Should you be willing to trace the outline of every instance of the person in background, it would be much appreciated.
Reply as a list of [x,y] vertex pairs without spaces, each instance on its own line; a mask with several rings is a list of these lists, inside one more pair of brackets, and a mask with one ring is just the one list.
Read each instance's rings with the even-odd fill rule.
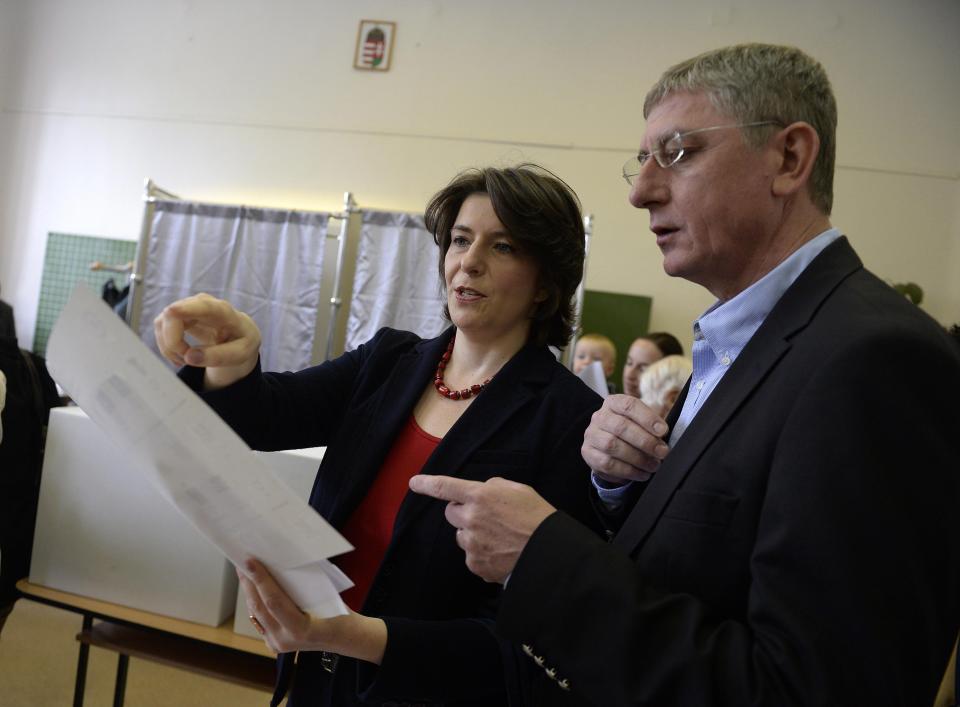
[[680,355],[670,355],[652,363],[641,375],[639,387],[641,400],[658,416],[665,419],[678,398],[693,370],[692,361]]
[[683,348],[679,341],[671,334],[664,332],[655,332],[637,338],[632,343],[628,351],[623,370],[623,393],[635,397],[640,397],[639,382],[640,376],[649,365],[665,356],[674,355],[683,355]]
[[[960,420],[960,352],[939,324],[865,268],[847,238],[831,224],[837,117],[835,97],[823,66],[797,48],[750,43],[711,51],[668,68],[644,100],[645,131],[637,154],[623,165],[631,204],[646,212],[667,273],[706,288],[717,300],[693,325],[693,380],[665,421],[634,397],[609,396],[586,432],[582,452],[598,480],[595,499],[614,537],[608,544],[524,487],[419,474],[410,487],[445,501],[469,567],[489,581],[506,581],[497,622],[499,635],[524,643],[532,661],[568,681],[571,690],[595,706],[662,705],[673,707],[921,707],[932,704],[960,627]],[[920,385],[906,371],[923,371]]]
[[0,338],[16,338],[16,333],[14,313],[12,306],[0,298]]
[[43,357],[21,349],[12,328],[0,334],[0,425],[0,632],[20,595],[14,584],[28,575],[39,495],[39,488],[46,428],[50,409],[60,404],[56,386],[48,372]]
[[615,368],[617,353],[615,344],[610,338],[598,333],[587,333],[578,339],[575,346],[573,364],[573,374],[578,375],[589,364],[597,360],[601,363],[605,377],[609,378],[613,373]]
[[[507,483],[526,484],[600,534],[601,530],[589,503],[590,473],[579,452],[585,427],[602,400],[553,357],[548,346],[564,347],[573,332],[572,298],[584,270],[584,234],[579,202],[566,183],[534,164],[514,168],[470,170],[459,175],[428,203],[424,220],[439,247],[438,271],[447,295],[445,313],[454,325],[434,340],[385,327],[370,341],[336,359],[296,373],[263,373],[259,366],[260,333],[251,319],[224,302],[201,294],[170,305],[156,318],[155,329],[160,352],[183,368],[180,375],[256,450],[327,446],[309,502],[357,548],[334,560],[357,584],[343,595],[352,612],[326,620],[303,613],[269,574],[269,557],[253,559],[238,571],[253,623],[281,658],[273,706],[289,691],[288,707],[311,705],[421,704],[482,707],[511,704],[549,704],[563,696],[562,688],[534,670],[515,644],[497,640],[492,627],[501,588],[470,574],[457,545],[454,529],[445,522],[443,505],[407,492],[408,479],[415,474],[452,474],[481,481],[495,475]],[[183,337],[189,333],[201,343],[191,347]]]

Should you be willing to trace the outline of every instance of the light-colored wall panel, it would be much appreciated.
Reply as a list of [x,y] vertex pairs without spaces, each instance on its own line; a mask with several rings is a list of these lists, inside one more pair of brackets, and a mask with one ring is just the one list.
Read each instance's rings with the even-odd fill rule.
[[[0,263],[5,296],[17,306],[20,337],[30,342],[45,234],[52,230],[135,239],[139,228],[143,177],[191,198],[306,208],[340,208],[343,190],[354,190],[362,206],[416,210],[461,167],[532,159],[552,168],[573,186],[596,217],[596,236],[590,263],[589,288],[654,296],[652,327],[672,330],[688,343],[690,321],[710,303],[709,294],[663,275],[645,214],[630,208],[619,169],[643,133],[640,108],[645,90],[667,64],[715,46],[749,40],[796,43],[822,60],[833,79],[840,105],[836,224],[851,235],[868,264],[890,279],[915,279],[927,289],[929,311],[944,320],[956,319],[960,298],[955,279],[960,221],[960,93],[955,88],[960,69],[960,5],[953,0],[842,0],[707,2],[703,0],[486,2],[481,4],[445,1],[340,3],[299,0],[148,3],[144,0],[6,0],[16,11],[18,43],[0,129]],[[358,20],[371,17],[398,21],[393,70],[381,75],[351,69]],[[909,253],[902,231],[915,233]]]
[[12,255],[7,248],[7,241],[11,239],[12,230],[8,226],[11,222],[6,212],[9,208],[7,195],[10,188],[8,181],[8,166],[10,159],[10,130],[8,116],[5,111],[12,93],[13,80],[20,72],[19,60],[22,54],[17,30],[21,23],[23,13],[26,3],[21,0],[0,0],[0,295],[7,300],[12,299],[13,288],[9,279],[12,268]]
[[19,73],[18,60],[22,53],[22,47],[19,41],[20,37],[18,31],[23,19],[23,14],[26,4],[23,0],[0,0],[0,111],[7,106],[8,97],[11,93],[15,73]]
[[[958,174],[960,150],[953,127],[960,118],[960,94],[953,87],[960,63],[956,40],[960,25],[960,8],[954,0],[806,0],[746,0],[736,3],[683,0],[577,2],[573,0],[488,0],[482,4],[429,0],[403,3],[293,0],[174,1],[160,4],[139,0],[21,0],[28,8],[17,32],[24,41],[12,109],[220,121],[277,126],[305,126],[580,145],[631,146],[637,141],[637,114],[645,89],[667,64],[720,44],[759,40],[799,44],[826,63],[842,101],[841,142],[844,159],[874,167]],[[358,19],[372,15],[399,21],[394,68],[383,76],[351,68]]]
[[960,325],[960,182],[956,186],[954,199],[955,213],[952,230],[953,235],[949,270],[948,274],[949,290],[948,288],[950,308],[948,312],[942,319],[943,323],[951,324],[955,323]]
[[957,247],[957,182],[950,180],[840,170],[837,176],[837,200],[833,222],[847,234],[868,268],[890,283],[913,281],[922,286],[925,294],[922,308],[945,324],[960,317],[960,302],[952,290],[958,271],[954,265],[953,255]]

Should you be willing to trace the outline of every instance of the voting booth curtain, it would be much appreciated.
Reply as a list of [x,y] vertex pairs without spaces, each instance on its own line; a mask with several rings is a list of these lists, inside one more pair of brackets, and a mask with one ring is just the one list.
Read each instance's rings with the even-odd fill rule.
[[261,365],[265,371],[297,370],[310,365],[316,331],[329,213],[322,213],[208,204],[155,199],[147,243],[148,253],[143,278],[142,304],[138,321],[138,336],[156,352],[152,322],[165,306],[183,297],[202,292],[225,299],[254,319],[262,333]]
[[[445,297],[438,267],[439,251],[420,214],[357,208],[350,192],[346,192],[344,212],[309,212],[185,201],[147,180],[145,210],[127,319],[147,346],[156,351],[152,322],[165,306],[181,298],[202,292],[227,300],[253,318],[262,331],[261,365],[265,371],[299,370],[323,360],[323,350],[334,357],[340,348],[334,333],[337,321],[343,322],[343,350],[350,351],[371,338],[382,326],[411,331],[427,339],[437,335],[450,325],[443,315]],[[343,263],[347,233],[359,234],[353,268]],[[329,231],[339,223],[339,235]],[[349,297],[340,293],[349,286]]]
[[443,316],[445,296],[441,287],[438,266],[438,249],[431,234],[425,228],[422,216],[408,213],[364,209],[346,331],[345,350],[352,350],[372,337],[383,326],[415,332],[426,339],[437,335],[450,324]]

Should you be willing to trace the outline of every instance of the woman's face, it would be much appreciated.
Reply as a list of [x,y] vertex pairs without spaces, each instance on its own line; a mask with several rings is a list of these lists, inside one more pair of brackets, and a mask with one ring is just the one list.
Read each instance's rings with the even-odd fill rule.
[[477,193],[465,198],[451,230],[450,246],[445,256],[444,267],[448,307],[452,321],[460,331],[472,338],[493,341],[506,339],[515,340],[519,347],[527,341],[532,316],[536,303],[546,299],[546,294],[538,285],[539,268],[533,257],[523,251],[521,246],[512,239],[494,211],[488,194]]
[[658,347],[651,341],[644,339],[636,339],[629,348],[623,371],[623,393],[640,398],[639,381],[641,373],[652,363],[663,357]]

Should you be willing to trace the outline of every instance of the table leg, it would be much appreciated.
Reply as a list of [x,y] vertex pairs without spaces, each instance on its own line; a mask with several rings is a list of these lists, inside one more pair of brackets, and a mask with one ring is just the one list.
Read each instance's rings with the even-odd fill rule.
[[129,659],[127,655],[120,653],[118,659],[115,688],[113,707],[123,707],[125,694],[125,689]]
[[[85,684],[89,650],[89,646],[81,641],[79,649],[73,707],[82,707],[84,698]],[[92,626],[92,616],[88,614],[83,614],[82,631],[88,631]]]

